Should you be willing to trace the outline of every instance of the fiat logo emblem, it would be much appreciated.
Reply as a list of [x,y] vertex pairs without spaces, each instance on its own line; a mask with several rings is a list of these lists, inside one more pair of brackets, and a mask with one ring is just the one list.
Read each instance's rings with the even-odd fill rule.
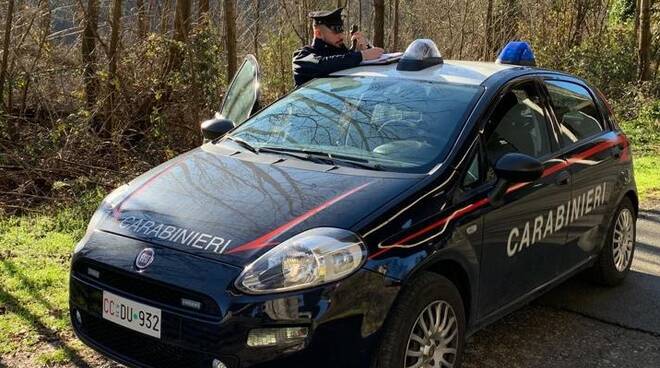
[[153,261],[155,257],[155,253],[153,248],[145,248],[138,254],[135,261],[135,265],[138,269],[142,270],[148,267]]

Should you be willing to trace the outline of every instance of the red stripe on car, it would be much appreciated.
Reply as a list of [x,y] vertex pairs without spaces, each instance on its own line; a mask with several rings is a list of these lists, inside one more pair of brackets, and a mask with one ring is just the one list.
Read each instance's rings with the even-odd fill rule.
[[[443,225],[450,220],[456,220],[467,214],[472,212],[490,202],[489,198],[484,198],[473,203],[454,212],[450,215],[443,218],[395,242],[395,244],[386,246],[371,254],[368,258],[372,259],[408,241],[422,235]],[[627,140],[624,135],[619,135],[614,139],[602,142],[590,148],[575,155],[567,160],[552,166],[544,170],[542,177],[546,177],[571,165],[594,155],[621,143],[626,146]],[[518,190],[530,183],[517,183],[507,189],[507,193]],[[626,152],[626,147],[622,155],[622,159]]]
[[312,209],[269,232],[247,243],[241,245],[228,251],[227,254],[241,252],[249,250],[258,249],[271,245],[278,244],[274,239],[292,228],[334,204],[361,190],[373,182],[367,182],[327,201]]

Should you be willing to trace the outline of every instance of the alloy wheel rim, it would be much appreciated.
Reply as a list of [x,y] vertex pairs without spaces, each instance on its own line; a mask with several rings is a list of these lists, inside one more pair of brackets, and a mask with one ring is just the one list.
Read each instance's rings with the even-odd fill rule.
[[404,368],[451,368],[455,366],[458,344],[458,325],[456,315],[452,307],[446,301],[436,301],[431,303],[421,312],[412,328],[407,344],[404,364]]
[[634,238],[634,227],[633,216],[629,209],[625,208],[619,213],[616,221],[613,236],[613,258],[615,267],[619,272],[623,272],[630,263],[633,250]]

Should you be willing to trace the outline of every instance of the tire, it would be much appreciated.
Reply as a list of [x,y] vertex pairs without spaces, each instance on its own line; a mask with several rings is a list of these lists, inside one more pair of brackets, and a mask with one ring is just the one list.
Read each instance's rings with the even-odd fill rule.
[[[629,272],[631,266],[635,248],[636,220],[636,212],[629,198],[624,198],[617,209],[608,230],[606,238],[596,263],[592,269],[592,280],[599,284],[609,286],[615,286],[621,284]],[[630,228],[626,228],[626,223],[629,223]]]
[[[463,354],[466,325],[464,305],[460,294],[455,285],[445,277],[432,273],[424,272],[410,281],[408,285],[404,288],[389,313],[385,323],[383,335],[376,353],[372,368],[408,368],[423,360],[433,364],[423,364],[419,368],[434,367],[460,367]],[[423,332],[421,320],[428,329],[435,332],[429,336]],[[418,342],[421,335],[427,335],[423,338],[429,343],[424,346]],[[452,364],[441,364],[439,357]],[[408,356],[407,352],[421,356]],[[433,323],[439,319],[440,323]],[[434,320],[431,316],[437,316]],[[417,337],[413,338],[413,332]]]

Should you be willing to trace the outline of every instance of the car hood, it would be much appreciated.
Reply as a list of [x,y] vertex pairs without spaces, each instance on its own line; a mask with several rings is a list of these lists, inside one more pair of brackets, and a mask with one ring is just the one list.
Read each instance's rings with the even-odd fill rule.
[[277,244],[304,230],[316,227],[336,227],[348,229],[419,180],[411,177],[392,177],[379,173],[372,176],[358,175],[354,173],[372,173],[364,170],[322,170],[330,167],[305,162],[306,168],[287,166],[280,158],[271,155],[272,162],[260,162],[234,157],[208,148],[196,149],[158,166],[131,182],[112,203],[105,202],[100,211],[105,214],[96,229],[138,239],[236,265],[245,265]]

